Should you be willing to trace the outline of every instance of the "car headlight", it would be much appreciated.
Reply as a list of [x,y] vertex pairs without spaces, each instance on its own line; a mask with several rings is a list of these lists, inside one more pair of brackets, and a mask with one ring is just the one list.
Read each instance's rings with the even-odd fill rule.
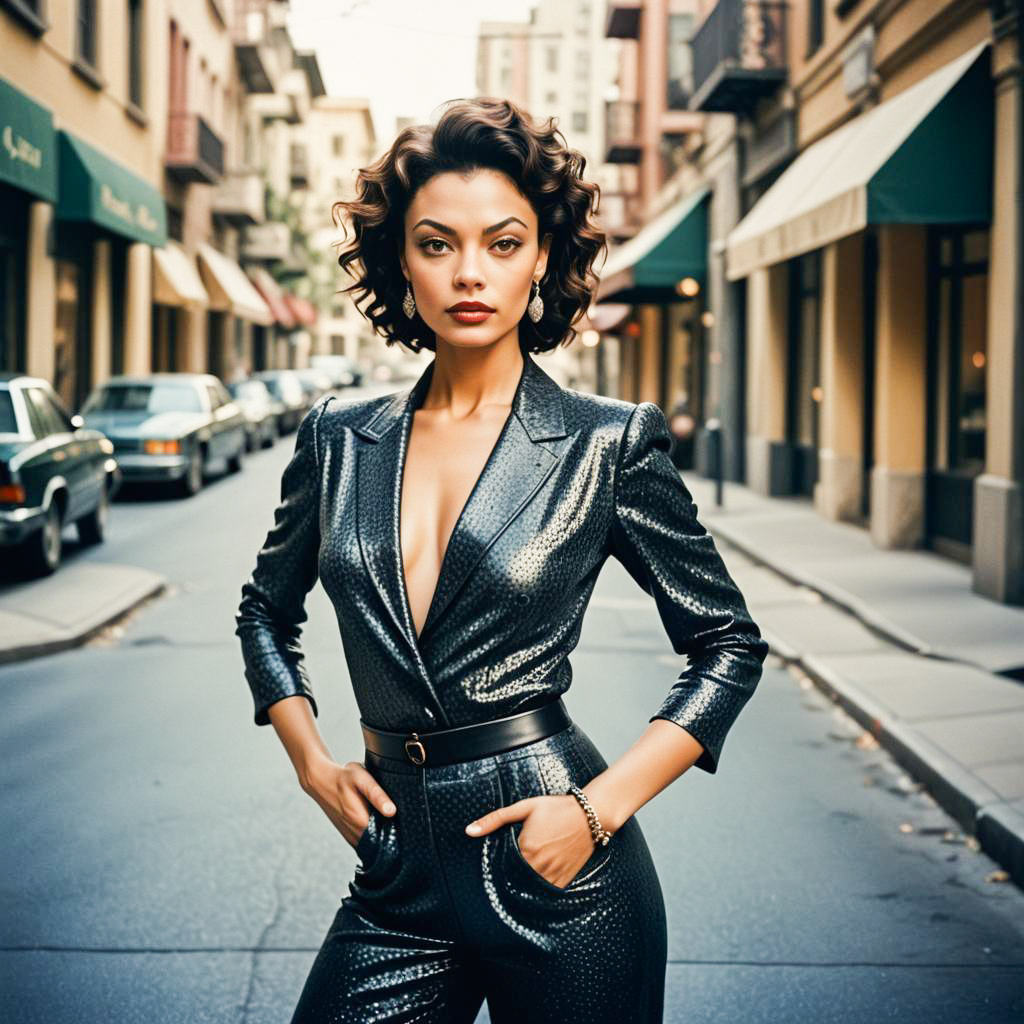
[[157,455],[177,455],[181,453],[181,442],[176,439],[171,440],[145,440],[143,444],[143,449],[146,454]]

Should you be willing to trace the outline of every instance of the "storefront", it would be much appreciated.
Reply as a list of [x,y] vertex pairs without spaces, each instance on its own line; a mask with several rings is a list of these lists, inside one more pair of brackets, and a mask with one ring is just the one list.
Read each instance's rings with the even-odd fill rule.
[[167,245],[153,250],[153,296],[151,338],[151,368],[155,371],[185,371],[200,372],[205,369],[205,318],[209,297],[201,281],[195,262],[179,244],[169,240]]
[[57,173],[55,133],[52,114],[0,77],[0,207],[5,212],[0,221],[0,371],[25,371],[27,367],[27,329],[30,209],[34,202],[55,203],[57,196]]
[[748,484],[766,494],[807,495],[830,518],[867,523],[881,547],[929,546],[963,559],[971,558],[975,479],[985,466],[987,389],[988,277],[993,177],[993,89],[989,44],[984,41],[807,147],[770,187],[726,239],[727,277],[748,280],[747,340],[750,360]]
[[217,250],[207,243],[200,243],[198,247],[198,260],[202,282],[209,296],[210,303],[207,315],[207,370],[227,382],[249,371],[252,366],[251,325],[270,326],[275,320],[270,308],[237,262]]
[[650,400],[669,412],[684,405],[699,424],[710,414],[708,396],[712,383],[711,362],[707,344],[706,289],[710,188],[701,187],[667,207],[629,240],[611,252],[603,268],[596,301],[598,310],[605,304],[632,304],[639,329],[638,336],[624,335],[622,347],[624,397],[633,401]]
[[[54,253],[56,288],[53,371],[53,385],[70,408],[78,408],[91,388],[111,374],[149,366],[150,282],[150,247],[164,245],[167,239],[164,202],[153,186],[75,135],[62,130],[57,133],[58,191]],[[147,350],[129,352],[125,344],[129,342]]]

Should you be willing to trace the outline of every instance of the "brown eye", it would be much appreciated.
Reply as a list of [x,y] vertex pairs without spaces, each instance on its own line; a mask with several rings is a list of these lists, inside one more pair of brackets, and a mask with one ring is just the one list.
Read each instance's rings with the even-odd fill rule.
[[499,251],[504,255],[510,254],[518,249],[522,244],[519,240],[510,236],[505,238],[500,239],[494,243],[496,247],[499,246],[507,246]]
[[432,254],[441,253],[442,249],[431,248],[432,245],[437,244],[444,246],[448,244],[442,239],[434,237],[435,238],[429,238],[420,243],[420,248],[425,252]]

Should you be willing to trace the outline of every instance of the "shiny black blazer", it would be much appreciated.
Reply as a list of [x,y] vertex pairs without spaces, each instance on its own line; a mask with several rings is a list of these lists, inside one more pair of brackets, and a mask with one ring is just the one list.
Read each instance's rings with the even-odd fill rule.
[[303,416],[292,457],[284,472],[275,520],[243,589],[235,621],[258,725],[269,724],[268,707],[279,699],[303,694],[318,711],[299,642],[306,595],[319,577],[336,611],[343,647],[361,718],[379,729],[423,732],[487,720],[531,709],[566,692],[573,678],[569,655],[577,643],[585,610],[604,561],[613,554],[655,602],[673,649],[687,661],[651,718],[666,718],[688,730],[704,747],[696,766],[714,773],[727,732],[758,684],[767,648],[669,456],[671,438],[663,412],[653,402],[632,403],[562,388],[527,354],[509,416],[453,530],[421,635],[416,637],[400,562],[399,527],[401,480],[414,411],[426,395],[434,364],[432,360],[411,389],[361,401],[324,396]]

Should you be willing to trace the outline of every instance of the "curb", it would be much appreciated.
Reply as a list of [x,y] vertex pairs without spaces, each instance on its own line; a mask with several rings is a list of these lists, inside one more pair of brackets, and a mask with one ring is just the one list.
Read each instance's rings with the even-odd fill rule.
[[138,569],[139,579],[128,587],[114,599],[91,611],[72,627],[53,625],[47,638],[12,644],[0,647],[0,666],[16,663],[78,647],[146,601],[165,592],[167,585],[166,578],[157,574]]
[[[879,706],[870,696],[821,662],[816,656],[802,654],[771,630],[761,631],[771,651],[783,661],[800,667],[820,690],[832,698],[879,742],[913,777],[924,785],[937,802],[963,829],[977,838],[983,851],[1006,870],[1015,883],[1024,890],[1024,814],[959,763],[901,719]],[[713,524],[710,530],[748,558],[794,584],[811,589],[836,606],[857,618],[866,628],[911,654],[955,662],[987,671],[973,662],[947,658],[934,651],[922,649],[919,644],[908,644],[905,637],[881,627],[876,616],[859,613],[856,600],[836,600],[830,589],[811,580],[780,570],[768,560]]]

